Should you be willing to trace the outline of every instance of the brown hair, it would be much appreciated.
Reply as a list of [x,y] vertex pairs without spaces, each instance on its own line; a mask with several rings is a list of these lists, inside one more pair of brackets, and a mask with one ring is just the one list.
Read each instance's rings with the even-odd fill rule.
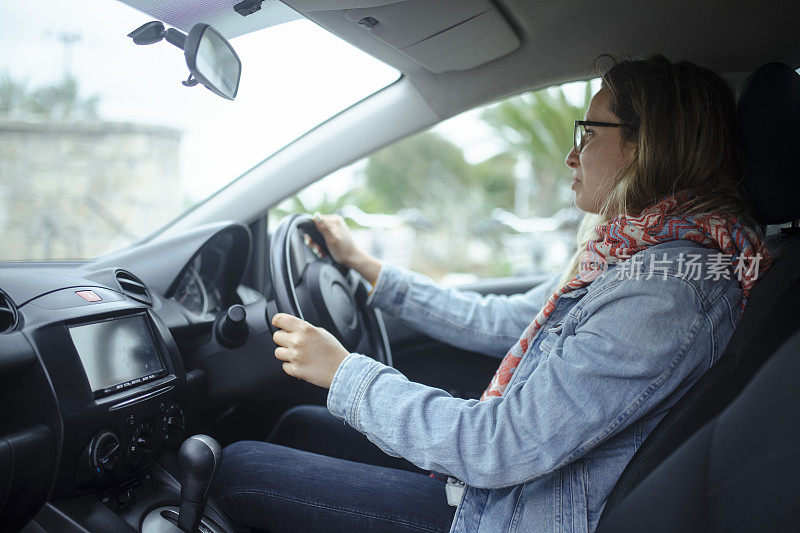
[[732,213],[748,226],[759,229],[748,210],[742,186],[743,168],[736,133],[736,105],[733,91],[727,82],[713,71],[685,61],[673,63],[660,54],[645,59],[617,61],[604,54],[595,61],[596,65],[605,58],[611,58],[612,65],[600,73],[602,85],[610,94],[609,110],[627,127],[621,128],[621,141],[633,146],[633,155],[628,164],[612,177],[610,188],[598,215],[586,215],[578,235],[578,249],[562,279],[565,283],[577,274],[580,256],[589,240],[596,238],[594,227],[621,214],[636,215],[663,196],[685,189],[692,189],[698,193],[696,198],[680,207],[679,214],[714,213]]

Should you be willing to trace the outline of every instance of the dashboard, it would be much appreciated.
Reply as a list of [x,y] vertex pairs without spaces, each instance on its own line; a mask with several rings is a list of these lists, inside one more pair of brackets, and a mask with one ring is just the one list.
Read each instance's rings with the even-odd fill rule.
[[[223,405],[267,389],[285,378],[278,361],[264,355],[272,344],[268,303],[262,294],[241,284],[252,248],[249,228],[237,223],[217,223],[160,241],[149,242],[88,262],[0,263],[0,428],[0,494],[8,494],[0,509],[0,525],[21,528],[46,501],[72,498],[91,492],[98,495],[104,506],[116,512],[153,487],[148,468],[159,454],[180,445],[194,419],[210,405]],[[236,339],[223,336],[232,305],[241,308]]]

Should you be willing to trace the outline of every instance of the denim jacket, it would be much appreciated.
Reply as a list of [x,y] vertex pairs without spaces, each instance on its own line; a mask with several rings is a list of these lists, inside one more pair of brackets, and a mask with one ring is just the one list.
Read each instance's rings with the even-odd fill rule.
[[[403,457],[421,468],[453,476],[467,483],[450,532],[547,531],[594,531],[607,498],[624,468],[649,433],[688,388],[717,361],[729,341],[739,317],[741,289],[732,268],[708,268],[718,252],[685,239],[655,245],[610,268],[588,286],[562,295],[520,362],[503,396],[483,401],[455,398],[445,391],[410,381],[399,372],[362,354],[350,353],[337,370],[327,397],[328,410],[365,435],[388,454]],[[557,287],[555,280],[513,297],[490,295],[444,287],[421,275],[384,264],[368,303],[431,337],[460,348],[502,358]],[[703,266],[700,272],[685,268],[687,255]]]

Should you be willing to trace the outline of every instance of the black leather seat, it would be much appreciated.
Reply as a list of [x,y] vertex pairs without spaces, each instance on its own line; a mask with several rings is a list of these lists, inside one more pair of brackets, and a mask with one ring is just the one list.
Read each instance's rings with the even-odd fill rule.
[[[772,267],[757,284],[737,328],[720,360],[678,402],[651,433],[626,467],[607,501],[597,531],[640,530],[636,528],[623,528],[632,505],[626,498],[640,503],[648,497],[631,493],[639,485],[651,496],[654,490],[651,482],[646,490],[643,480],[661,464],[674,470],[659,474],[663,479],[673,477],[673,487],[664,482],[659,485],[666,491],[664,509],[677,504],[676,493],[684,492],[694,505],[711,496],[703,493],[687,462],[670,459],[677,466],[669,467],[663,462],[692,435],[721,412],[742,390],[779,346],[800,328],[800,230],[795,223],[767,241],[776,259]],[[795,154],[800,141],[800,76],[785,64],[769,63],[756,70],[745,83],[739,101],[740,137],[746,160],[746,187],[754,214],[761,224],[782,224],[800,219],[800,167]],[[650,518],[633,513],[630,523],[652,530],[654,514]],[[665,522],[666,530],[681,531],[685,525],[676,518]],[[721,522],[705,523],[692,521],[691,525],[704,529],[716,529]],[[697,440],[708,439],[709,424],[688,446],[699,447]],[[716,508],[708,507],[706,519],[717,520]],[[716,447],[710,456],[698,461],[707,463],[718,456]],[[729,497],[731,502],[746,503],[748,497]],[[781,418],[777,415],[769,421],[777,424]],[[776,498],[776,494],[763,494],[764,498]],[[792,409],[796,421],[796,397]],[[761,452],[758,446],[751,450],[756,454]],[[709,466],[701,463],[698,468]]]

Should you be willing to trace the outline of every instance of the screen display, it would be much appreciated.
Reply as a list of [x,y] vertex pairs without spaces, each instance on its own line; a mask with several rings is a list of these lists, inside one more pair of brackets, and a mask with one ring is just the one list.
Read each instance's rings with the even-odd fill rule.
[[144,316],[140,315],[130,317],[120,318],[97,323],[71,327],[69,330],[93,391],[104,390],[161,371],[163,367]]

